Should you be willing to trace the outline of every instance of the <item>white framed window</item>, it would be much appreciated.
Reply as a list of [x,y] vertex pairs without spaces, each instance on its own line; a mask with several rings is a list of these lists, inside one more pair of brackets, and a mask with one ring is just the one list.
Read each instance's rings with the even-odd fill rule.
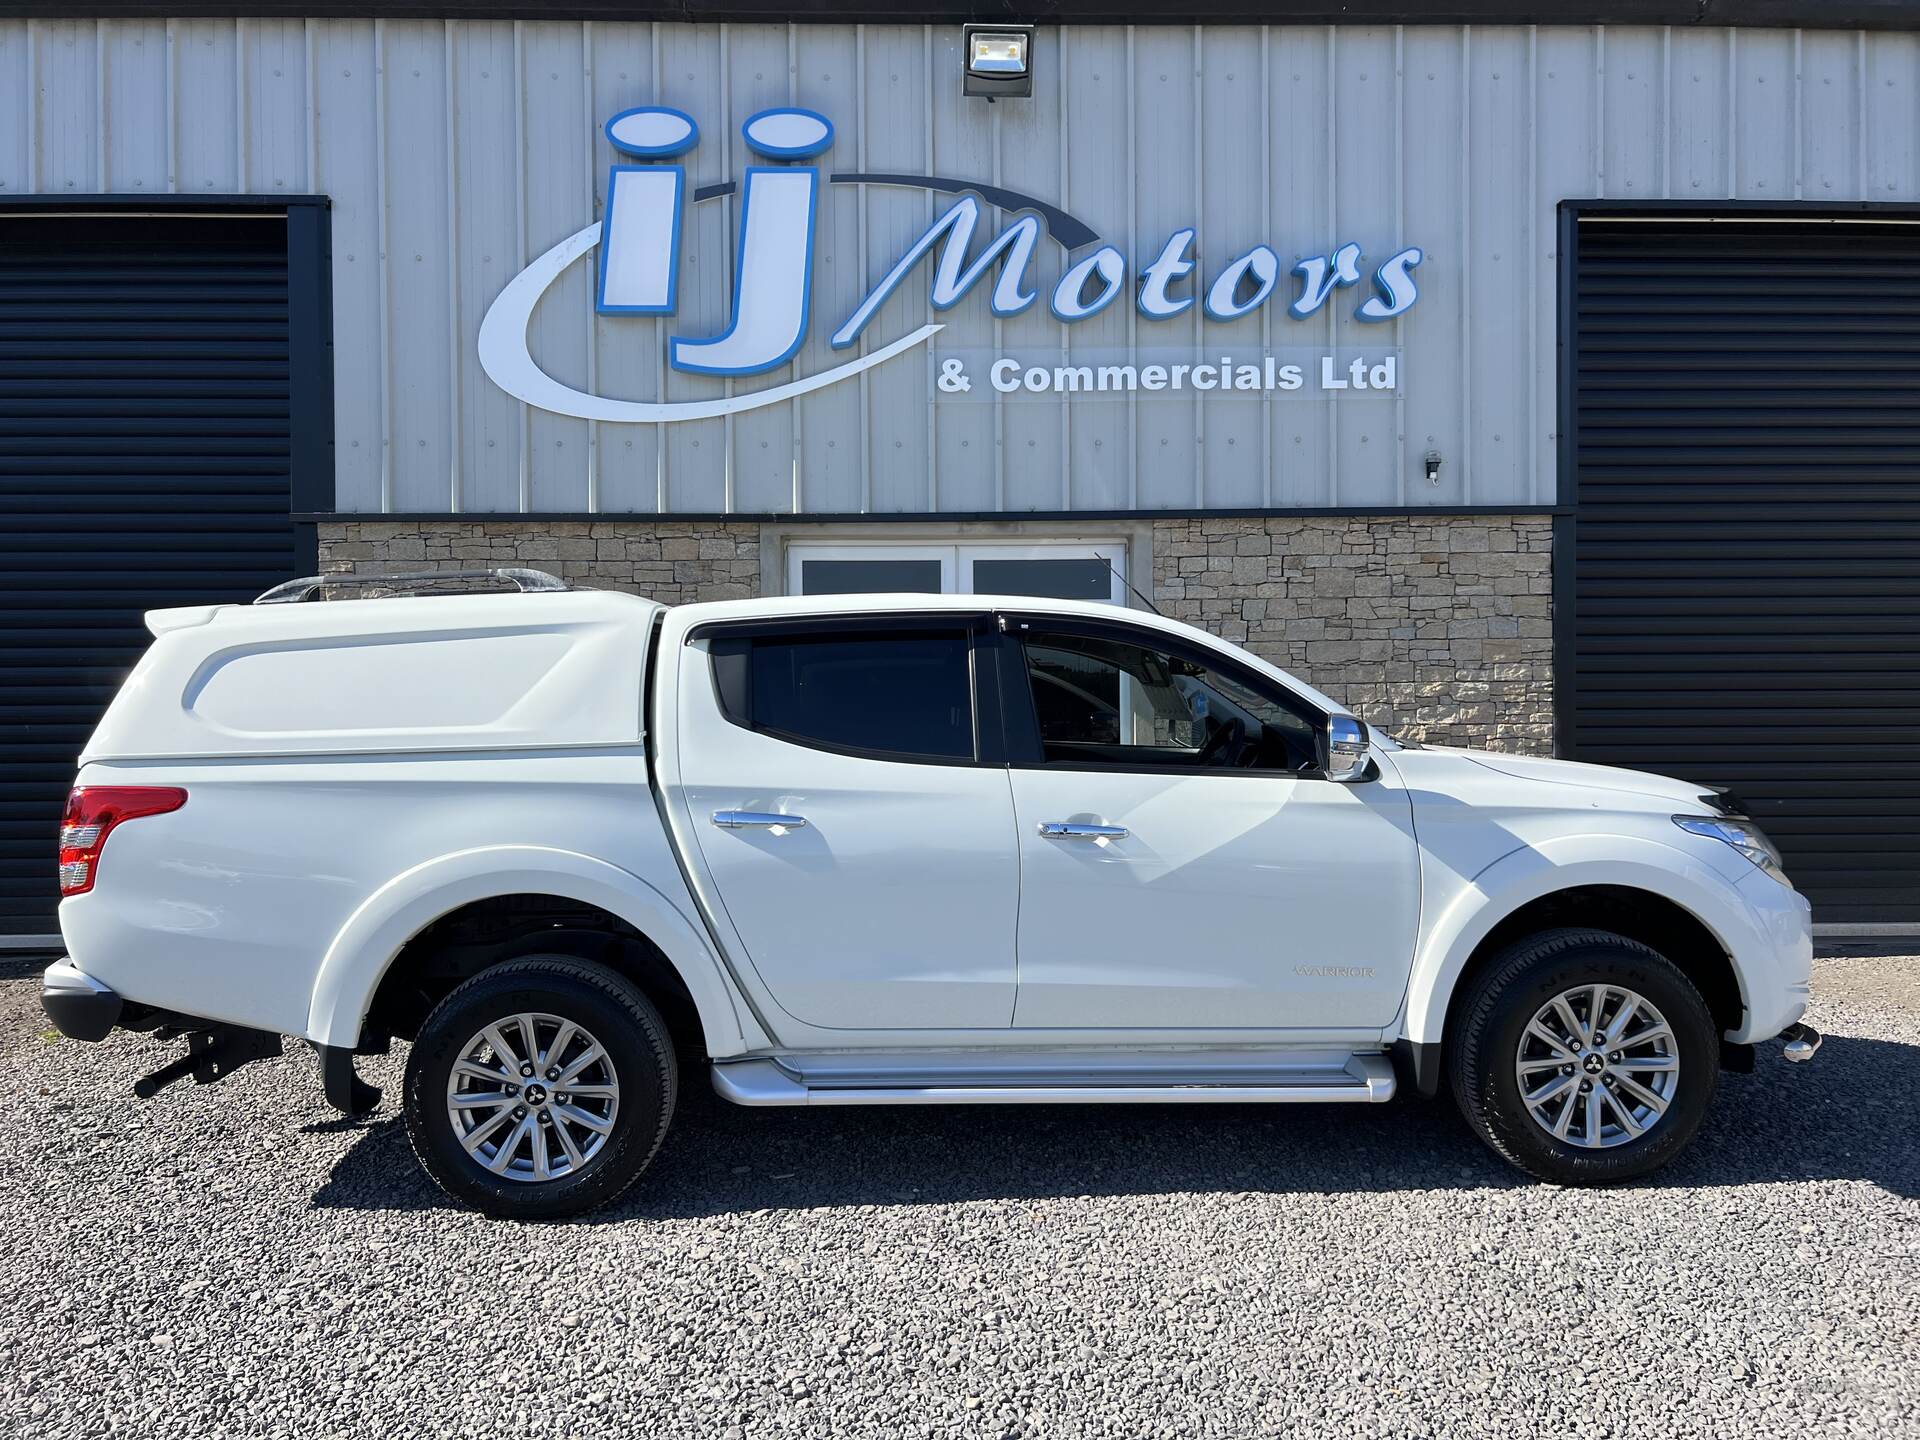
[[1125,606],[1126,543],[1119,541],[1045,541],[1029,543],[936,545],[844,542],[836,543],[791,542],[787,552],[787,589],[789,594],[917,592],[1019,595],[1090,600]]
[[956,547],[939,545],[793,544],[788,549],[787,593],[791,595],[906,592],[949,593],[961,588],[956,583]]

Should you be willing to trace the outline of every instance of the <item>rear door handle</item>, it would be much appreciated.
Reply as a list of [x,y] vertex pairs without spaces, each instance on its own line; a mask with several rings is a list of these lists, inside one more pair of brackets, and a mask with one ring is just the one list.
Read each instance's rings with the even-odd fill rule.
[[758,828],[786,828],[793,829],[806,828],[809,822],[803,817],[797,815],[738,810],[721,810],[713,813],[711,821],[715,826],[725,829]]
[[1126,827],[1121,826],[1067,822],[1041,822],[1038,827],[1040,835],[1050,838],[1085,839],[1115,839],[1126,838],[1130,832]]

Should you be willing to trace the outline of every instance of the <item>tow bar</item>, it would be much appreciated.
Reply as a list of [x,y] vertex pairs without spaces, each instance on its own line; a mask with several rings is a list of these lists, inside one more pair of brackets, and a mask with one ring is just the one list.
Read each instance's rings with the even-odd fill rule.
[[247,1063],[283,1054],[280,1034],[240,1026],[221,1024],[187,1027],[163,1024],[155,1029],[155,1037],[164,1041],[184,1036],[188,1043],[188,1053],[135,1082],[134,1093],[140,1099],[150,1099],[166,1087],[190,1076],[201,1085],[216,1083]]
[[1790,1026],[1777,1037],[1784,1045],[1783,1053],[1786,1060],[1795,1063],[1805,1063],[1814,1057],[1823,1042],[1823,1035],[1811,1026],[1801,1023],[1797,1023]]

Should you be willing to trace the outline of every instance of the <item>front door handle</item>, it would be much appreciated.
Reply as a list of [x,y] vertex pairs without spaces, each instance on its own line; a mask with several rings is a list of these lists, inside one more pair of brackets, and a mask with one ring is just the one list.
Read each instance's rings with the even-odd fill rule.
[[1115,839],[1126,838],[1129,834],[1128,828],[1121,826],[1064,822],[1041,822],[1038,827],[1040,835],[1051,838],[1086,839]]
[[793,829],[806,828],[809,822],[803,817],[797,815],[738,810],[721,810],[713,813],[711,821],[715,826],[725,829],[760,828],[782,828]]

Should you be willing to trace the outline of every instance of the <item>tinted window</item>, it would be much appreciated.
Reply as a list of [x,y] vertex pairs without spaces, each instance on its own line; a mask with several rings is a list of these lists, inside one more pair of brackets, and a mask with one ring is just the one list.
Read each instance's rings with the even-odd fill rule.
[[780,737],[829,748],[939,759],[972,759],[975,754],[968,635],[963,631],[913,632],[892,630],[716,640],[711,648],[723,707],[731,720]]
[[1236,673],[1158,647],[1112,637],[1022,630],[1036,724],[1046,760],[1056,762],[1111,763],[1129,768],[1236,768],[1301,771],[1317,764],[1317,726],[1277,698]]
[[928,592],[937,594],[943,590],[940,560],[935,559],[804,559],[801,563],[801,589],[803,594]]
[[972,565],[973,590],[979,594],[1022,595],[1110,602],[1115,577],[1106,560],[1079,558],[1035,558],[1031,559],[976,559]]

